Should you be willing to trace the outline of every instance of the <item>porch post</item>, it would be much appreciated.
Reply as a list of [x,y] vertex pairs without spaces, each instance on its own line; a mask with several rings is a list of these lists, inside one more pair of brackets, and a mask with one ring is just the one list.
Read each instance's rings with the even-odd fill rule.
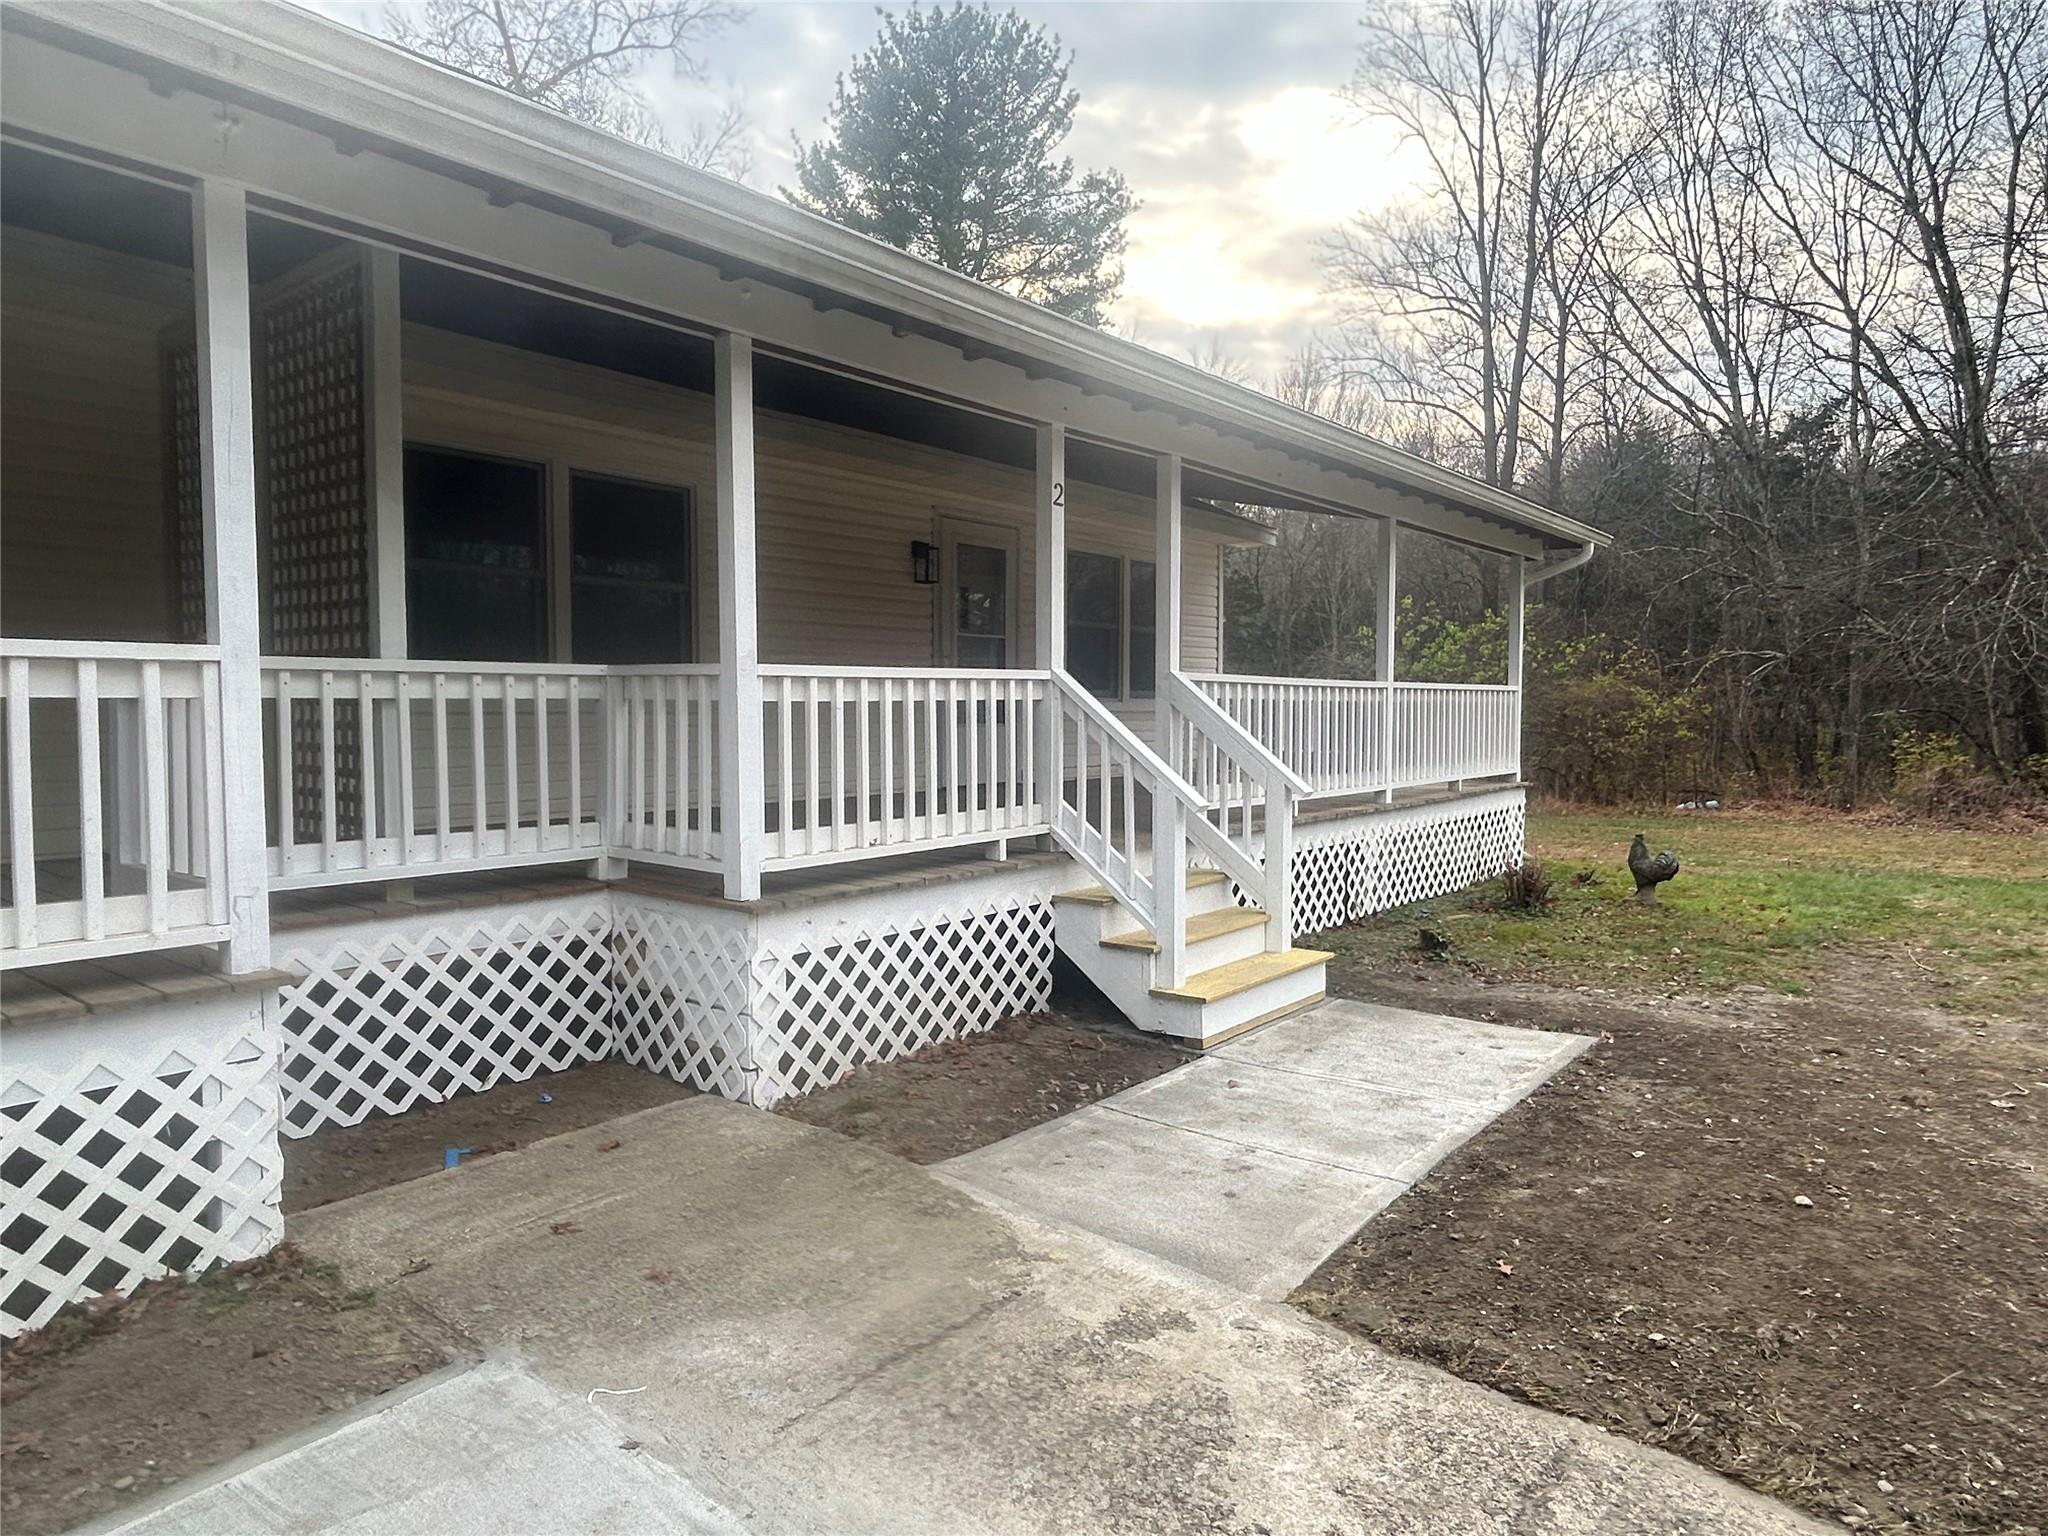
[[1172,688],[1181,664],[1183,580],[1182,463],[1178,455],[1162,454],[1155,460],[1155,563],[1155,693],[1156,737],[1162,754],[1177,769],[1181,768],[1172,751]]
[[220,649],[221,747],[222,869],[214,873],[225,885],[231,932],[225,948],[226,968],[235,973],[264,969],[270,961],[260,656],[257,507],[253,429],[254,393],[245,189],[205,179],[193,188],[194,267],[205,589],[208,639]]
[[364,270],[367,319],[367,399],[368,481],[371,495],[372,565],[374,656],[392,659],[408,656],[408,624],[405,555],[403,424],[402,324],[399,305],[400,259],[396,251],[375,246],[368,251]]
[[1375,679],[1383,685],[1382,769],[1383,773],[1382,803],[1394,802],[1394,781],[1396,712],[1394,688],[1397,560],[1396,555],[1397,522],[1390,517],[1380,522],[1376,566],[1377,597]]
[[1525,558],[1518,555],[1510,558],[1508,576],[1509,609],[1507,619],[1507,683],[1514,691],[1510,700],[1510,722],[1515,777],[1519,780],[1522,719],[1522,692],[1524,684],[1524,641],[1527,568]]
[[760,898],[765,776],[762,690],[759,671],[753,378],[751,338],[722,331],[715,338],[716,487],[719,590],[721,729],[719,736],[721,838],[726,898],[750,902]]
[[1037,520],[1035,556],[1036,598],[1034,619],[1037,667],[1042,670],[1065,668],[1066,559],[1065,427],[1054,424],[1040,424],[1036,430],[1036,502]]

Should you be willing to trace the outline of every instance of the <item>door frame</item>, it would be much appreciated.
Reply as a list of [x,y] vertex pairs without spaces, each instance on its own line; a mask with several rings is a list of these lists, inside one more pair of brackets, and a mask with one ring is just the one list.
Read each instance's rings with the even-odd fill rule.
[[961,515],[941,514],[937,520],[940,565],[938,590],[934,605],[934,655],[939,666],[958,666],[955,649],[956,631],[952,616],[952,595],[955,589],[957,548],[961,542],[1003,549],[1006,555],[1005,638],[1006,668],[1018,667],[1021,542],[1020,531],[1016,526]]

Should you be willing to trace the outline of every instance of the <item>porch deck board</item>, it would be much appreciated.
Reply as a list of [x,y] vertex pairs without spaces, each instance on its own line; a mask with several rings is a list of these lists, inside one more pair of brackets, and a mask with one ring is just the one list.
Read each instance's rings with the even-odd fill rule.
[[274,990],[292,978],[283,971],[267,970],[231,975],[210,968],[197,952],[159,951],[100,960],[63,962],[0,973],[0,1025],[15,1027],[86,1017],[207,995]]

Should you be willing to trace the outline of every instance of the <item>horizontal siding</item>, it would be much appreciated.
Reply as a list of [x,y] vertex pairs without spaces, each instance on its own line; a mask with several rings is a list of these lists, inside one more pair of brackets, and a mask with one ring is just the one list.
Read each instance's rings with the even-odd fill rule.
[[0,494],[0,610],[7,633],[22,636],[154,640],[171,639],[172,593],[166,512],[161,343],[167,329],[190,320],[192,300],[189,272],[11,226],[0,243],[0,463],[4,463],[4,494]]
[[[912,581],[908,548],[913,540],[936,540],[942,519],[958,517],[1017,529],[1020,556],[1016,660],[1023,665],[1035,654],[1033,478],[1029,471],[818,422],[763,412],[757,420],[757,507],[761,655],[767,663],[926,666],[937,664],[937,588]],[[700,660],[716,658],[716,550],[710,402],[706,396],[419,327],[405,335],[408,436],[492,452],[566,458],[574,467],[688,483],[696,491]],[[1148,498],[1077,484],[1070,495],[1069,544],[1138,559],[1152,554],[1152,507]],[[1213,669],[1219,652],[1218,573],[1224,539],[1192,526],[1185,535],[1183,647],[1188,667]],[[1129,707],[1134,720],[1150,716],[1143,703]]]

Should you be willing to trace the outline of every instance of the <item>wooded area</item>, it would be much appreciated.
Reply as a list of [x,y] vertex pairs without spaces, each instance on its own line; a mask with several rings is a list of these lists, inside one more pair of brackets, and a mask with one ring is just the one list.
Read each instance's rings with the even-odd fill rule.
[[[1645,6],[1614,0],[1427,0],[1373,13],[1348,93],[1359,111],[1396,123],[1425,154],[1426,195],[1354,222],[1326,246],[1327,273],[1349,302],[1344,333],[1305,353],[1277,384],[1281,395],[1611,531],[1616,548],[1540,590],[1532,613],[1528,762],[1544,787],[1581,797],[1650,799],[1745,791],[1856,801],[1894,788],[2006,798],[2041,793],[2048,751],[2048,14],[2038,0],[1730,0]],[[1370,527],[1287,514],[1277,548],[1247,556],[1230,575],[1228,667],[1354,677],[1372,670]],[[1403,542],[1401,676],[1485,681],[1501,675],[1501,562],[1416,539]]]

